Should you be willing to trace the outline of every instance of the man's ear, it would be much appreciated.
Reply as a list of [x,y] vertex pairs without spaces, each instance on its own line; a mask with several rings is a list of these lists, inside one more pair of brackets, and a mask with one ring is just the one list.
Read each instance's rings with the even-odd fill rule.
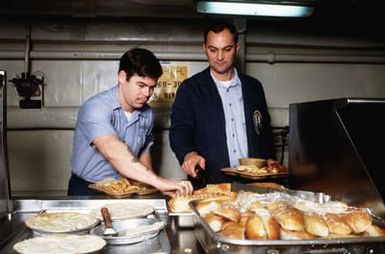
[[118,72],[118,80],[120,84],[124,83],[126,81],[127,75],[125,71],[122,70]]
[[236,45],[236,52],[238,53],[240,49],[240,45],[239,41]]

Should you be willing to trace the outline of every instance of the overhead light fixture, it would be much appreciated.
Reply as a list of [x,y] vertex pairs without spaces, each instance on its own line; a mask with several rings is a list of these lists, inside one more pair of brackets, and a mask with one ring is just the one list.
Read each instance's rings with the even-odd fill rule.
[[279,17],[307,17],[311,15],[314,10],[313,6],[296,3],[289,1],[197,1],[197,11],[201,13],[213,14],[236,15],[258,16]]

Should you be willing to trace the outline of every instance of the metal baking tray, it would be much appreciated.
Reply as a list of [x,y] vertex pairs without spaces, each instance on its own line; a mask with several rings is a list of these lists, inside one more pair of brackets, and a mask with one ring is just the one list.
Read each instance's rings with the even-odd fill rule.
[[[356,237],[352,238],[299,240],[239,240],[227,238],[215,233],[197,211],[196,206],[199,201],[192,201],[189,203],[194,215],[194,232],[202,247],[206,253],[235,253],[270,254],[312,254],[335,254],[339,253],[350,254],[385,254],[385,237]],[[320,200],[319,193],[314,193],[313,197],[310,192],[306,192],[305,196],[313,200]],[[373,217],[373,223],[385,228],[385,223]],[[300,192],[297,196],[303,196],[304,193]],[[289,191],[294,195],[296,191]]]
[[[13,247],[16,243],[29,238],[34,237],[32,230],[27,227],[24,222],[28,218],[36,214],[42,210],[53,210],[58,211],[63,210],[68,211],[70,210],[87,212],[106,203],[119,202],[124,202],[124,200],[98,199],[74,200],[63,199],[63,200],[55,199],[57,200],[13,200],[13,213],[5,220],[0,221],[2,231],[6,230],[10,232],[7,239],[1,239],[0,246],[0,254],[16,254],[17,252],[13,250]],[[164,228],[153,237],[147,240],[131,244],[119,245],[108,245],[97,253],[109,254],[132,253],[159,253],[164,254],[171,253],[171,246],[165,228]],[[165,199],[128,199],[129,202],[143,202],[153,206],[160,219],[166,223],[168,220],[167,205]]]

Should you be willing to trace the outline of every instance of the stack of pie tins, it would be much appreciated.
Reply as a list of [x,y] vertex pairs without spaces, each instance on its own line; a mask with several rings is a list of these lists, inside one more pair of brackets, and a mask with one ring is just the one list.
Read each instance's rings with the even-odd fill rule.
[[[103,223],[93,228],[90,232],[91,234],[102,237],[109,244],[115,245],[136,243],[150,239],[158,235],[159,231],[163,229],[166,225],[162,220],[155,215],[154,207],[142,203],[123,202],[119,203],[104,204],[106,205],[102,206],[108,208],[112,222],[113,228],[118,232],[118,236],[112,236],[104,235],[105,227]],[[100,208],[93,209],[90,213],[100,220],[102,220],[102,216],[100,212]]]

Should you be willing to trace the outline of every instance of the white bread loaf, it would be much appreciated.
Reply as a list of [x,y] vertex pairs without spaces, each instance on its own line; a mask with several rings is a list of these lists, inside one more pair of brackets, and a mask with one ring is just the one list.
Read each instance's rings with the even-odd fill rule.
[[352,228],[353,232],[357,234],[362,233],[372,224],[372,219],[370,215],[367,211],[359,209],[358,209],[351,211],[344,214],[342,216],[346,223]]
[[249,217],[246,223],[245,232],[247,239],[256,240],[262,239],[266,239],[266,232],[264,226],[263,220],[260,216],[256,215]]
[[325,221],[328,226],[329,230],[331,234],[346,235],[348,235],[352,233],[352,229],[351,228],[345,221],[340,214],[329,213],[328,214],[324,214],[323,217]]
[[206,222],[214,232],[219,232],[222,228],[223,225],[225,221],[223,218],[213,213],[208,213],[204,218],[204,219]]
[[240,221],[241,215],[240,211],[236,208],[232,207],[220,207],[220,208],[212,212],[216,213],[215,214],[220,216],[228,220],[230,220],[237,223]]
[[274,218],[270,217],[266,219],[265,218],[263,219],[265,230],[267,235],[267,239],[272,240],[276,240],[280,239],[280,226],[279,224]]
[[228,226],[221,231],[219,233],[225,237],[232,238],[230,239],[244,240],[245,238],[245,228],[237,224],[233,224]]
[[304,230],[304,220],[302,212],[297,209],[296,209],[289,204],[285,202],[273,202],[269,204],[268,205],[268,209],[271,214],[276,220],[280,225],[283,228],[290,231],[299,231]]
[[372,224],[372,225],[369,226],[365,231],[369,236],[374,237],[385,237],[385,230],[377,226]]
[[327,237],[329,234],[329,229],[326,223],[322,218],[320,215],[313,213],[305,213],[304,216],[305,230],[309,233],[316,236],[323,237]]

